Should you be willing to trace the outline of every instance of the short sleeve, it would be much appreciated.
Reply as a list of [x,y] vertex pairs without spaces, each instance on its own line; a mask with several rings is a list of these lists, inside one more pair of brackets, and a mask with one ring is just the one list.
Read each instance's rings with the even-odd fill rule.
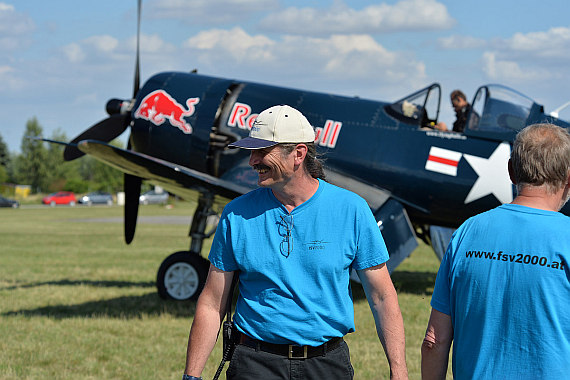
[[219,222],[213,240],[208,258],[211,264],[222,271],[234,271],[238,269],[238,267],[233,252],[231,241],[231,231],[228,214],[224,209]]
[[440,265],[437,275],[434,290],[431,301],[431,306],[435,309],[444,314],[451,315],[450,298],[450,288],[449,271],[452,252],[452,244],[450,243]]
[[363,199],[358,210],[356,221],[358,225],[356,229],[357,233],[357,251],[353,265],[353,269],[360,270],[383,264],[390,258],[380,230],[370,209]]

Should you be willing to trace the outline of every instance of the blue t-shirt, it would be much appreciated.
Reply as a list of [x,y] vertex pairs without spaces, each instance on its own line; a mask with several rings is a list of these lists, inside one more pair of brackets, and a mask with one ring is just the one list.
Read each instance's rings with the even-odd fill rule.
[[511,204],[506,204],[467,220],[455,233],[440,266],[431,303],[434,309],[451,316],[454,331],[453,354],[453,371],[455,379],[563,379],[570,375],[570,218],[560,213]]
[[268,188],[259,188],[232,201],[224,208],[211,248],[209,259],[214,266],[223,271],[240,271],[239,295],[235,315],[235,322],[240,330],[254,338],[271,343],[283,343],[315,346],[354,331],[354,313],[349,279],[350,267],[359,270],[385,263],[390,258],[378,227],[367,203],[358,195],[320,180],[318,189],[312,197],[289,213]]

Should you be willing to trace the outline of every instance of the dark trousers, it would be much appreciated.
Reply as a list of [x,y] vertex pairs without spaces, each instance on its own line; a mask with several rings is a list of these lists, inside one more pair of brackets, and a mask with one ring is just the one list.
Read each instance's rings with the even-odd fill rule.
[[338,348],[332,350],[323,355],[305,359],[290,359],[284,356],[272,354],[243,345],[237,345],[226,373],[226,379],[231,380],[307,380],[312,379],[317,380],[330,379],[341,380],[345,379],[349,380],[353,379],[354,371],[350,361],[349,348],[344,340]]

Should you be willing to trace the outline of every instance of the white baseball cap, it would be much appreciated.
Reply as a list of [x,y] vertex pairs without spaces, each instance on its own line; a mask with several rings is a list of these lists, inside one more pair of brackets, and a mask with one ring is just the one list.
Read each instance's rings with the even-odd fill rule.
[[312,127],[304,115],[296,109],[286,105],[279,105],[266,109],[258,115],[250,131],[249,137],[240,140],[228,145],[230,147],[235,147],[249,149],[260,149],[270,147],[282,143],[311,143],[315,141],[315,133]]

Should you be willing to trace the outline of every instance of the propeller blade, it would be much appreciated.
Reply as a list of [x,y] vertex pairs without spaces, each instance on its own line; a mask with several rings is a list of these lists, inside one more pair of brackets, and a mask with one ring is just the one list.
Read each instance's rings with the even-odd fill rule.
[[136,56],[135,71],[134,84],[133,97],[131,98],[135,99],[139,91],[140,85],[140,34],[141,12],[141,0],[138,0],[137,9],[137,41]]
[[[125,203],[124,214],[124,235],[126,244],[130,244],[134,237],[138,215],[139,201],[142,179],[139,177],[125,173],[124,176]],[[127,150],[131,150],[131,136],[128,137]]]
[[130,244],[134,237],[138,214],[140,192],[142,180],[140,177],[134,176],[129,174],[125,174],[124,177],[125,202],[124,215],[124,233],[126,244]]
[[129,124],[130,118],[130,114],[116,114],[118,115],[113,115],[99,122],[88,129],[71,141],[70,144],[74,144],[75,146],[68,145],[64,151],[64,161],[70,161],[85,155],[76,146],[79,141],[91,139],[105,142],[109,142],[122,134]]

